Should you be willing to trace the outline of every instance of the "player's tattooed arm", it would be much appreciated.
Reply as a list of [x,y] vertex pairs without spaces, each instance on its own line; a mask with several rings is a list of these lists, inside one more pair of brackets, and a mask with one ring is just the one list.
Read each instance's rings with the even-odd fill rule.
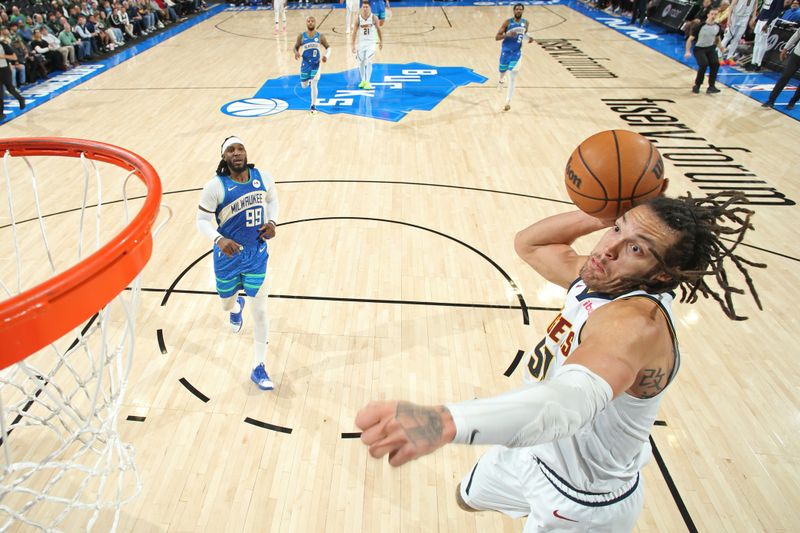
[[669,378],[663,368],[646,368],[641,371],[636,386],[637,397],[642,398],[652,398],[661,392],[666,386]]
[[406,402],[372,402],[360,410],[356,418],[356,425],[362,430],[361,441],[368,445],[371,456],[378,458],[388,455],[390,465],[399,466],[419,457],[429,454],[453,440],[455,436],[456,428],[449,411],[443,406],[423,406]]

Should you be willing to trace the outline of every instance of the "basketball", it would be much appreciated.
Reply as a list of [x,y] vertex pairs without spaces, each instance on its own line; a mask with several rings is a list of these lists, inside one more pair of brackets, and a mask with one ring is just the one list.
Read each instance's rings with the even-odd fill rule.
[[593,135],[582,142],[572,153],[567,162],[565,173],[565,182],[570,198],[577,207],[588,214],[601,219],[616,218],[629,209],[659,195],[665,183],[663,162],[657,149],[648,139],[637,133],[625,130],[606,130]]

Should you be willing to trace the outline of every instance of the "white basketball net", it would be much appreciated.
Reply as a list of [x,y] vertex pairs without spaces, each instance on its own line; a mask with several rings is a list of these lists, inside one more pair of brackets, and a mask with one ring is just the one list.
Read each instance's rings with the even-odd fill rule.
[[[0,372],[0,530],[19,529],[112,531],[117,528],[121,506],[139,494],[141,483],[134,464],[132,447],[121,440],[116,423],[131,366],[134,346],[134,323],[140,292],[140,277],[89,320],[43,350]],[[73,211],[60,219],[43,216],[39,192],[50,190],[50,196],[75,184],[59,173],[53,187],[41,187],[34,168],[27,158],[12,158],[7,151],[3,156],[6,199],[0,198],[8,210],[7,219],[0,205],[0,237],[13,240],[14,258],[0,265],[0,298],[9,298],[76,263],[106,243],[108,231],[103,227],[101,214],[110,208],[103,204],[103,186],[97,163],[81,155],[80,159],[62,157],[45,159],[82,167],[74,172],[83,174],[82,202],[77,184],[72,187],[77,204],[62,205],[62,210]],[[121,206],[126,224],[129,220],[128,173],[115,189],[122,192]],[[68,233],[76,242],[65,242],[63,225],[78,222]],[[60,265],[52,258],[67,256],[72,264]],[[48,240],[48,229],[61,231]],[[125,171],[112,165],[106,165],[124,175]]]

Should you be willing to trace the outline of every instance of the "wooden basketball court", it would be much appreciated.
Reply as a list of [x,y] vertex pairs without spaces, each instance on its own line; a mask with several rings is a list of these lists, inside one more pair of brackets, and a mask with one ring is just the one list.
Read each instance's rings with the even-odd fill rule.
[[[800,210],[767,189],[800,200],[797,180],[799,123],[727,88],[715,96],[690,94],[694,71],[565,5],[526,6],[538,43],[526,45],[511,112],[501,112],[506,90],[496,88],[499,47],[493,36],[512,7],[403,7],[399,1],[385,30],[386,43],[376,62],[468,67],[490,80],[460,87],[431,111],[412,111],[399,122],[291,110],[260,118],[237,118],[219,112],[226,102],[251,96],[267,79],[299,73],[291,49],[309,11],[289,11],[289,35],[272,36],[272,11],[222,12],[3,126],[3,136],[63,136],[94,139],[122,146],[147,158],[159,172],[174,217],[160,235],[144,277],[134,365],[118,425],[125,439],[133,444],[143,484],[141,495],[123,510],[119,531],[311,531],[420,532],[521,531],[524,524],[495,514],[461,512],[453,499],[456,485],[484,450],[454,445],[398,470],[370,457],[355,435],[354,414],[368,400],[394,398],[433,403],[496,394],[519,384],[520,370],[510,374],[518,352],[534,346],[562,302],[563,291],[547,283],[514,255],[514,233],[539,218],[571,209],[562,179],[566,158],[580,141],[599,130],[622,128],[643,132],[672,131],[659,138],[673,195],[689,191],[698,196],[730,185],[761,195],[747,256],[769,268],[751,271],[765,309],[761,313],[747,296],[736,301],[747,322],[730,322],[713,301],[675,305],[683,366],[665,400],[652,436],[658,457],[645,468],[646,500],[636,531],[796,531],[800,529],[800,409],[796,307],[800,253],[796,241]],[[211,283],[209,244],[194,227],[200,188],[214,175],[222,140],[233,133],[245,140],[250,161],[276,178],[281,206],[280,225],[270,247],[270,349],[267,367],[277,386],[273,393],[259,392],[248,379],[252,357],[252,324],[233,336]],[[344,10],[314,9],[334,52],[323,73],[357,67],[344,37]],[[80,207],[79,172],[45,177],[50,213]],[[554,53],[571,46],[615,76],[580,77]],[[578,244],[587,252],[595,241],[589,237]]]

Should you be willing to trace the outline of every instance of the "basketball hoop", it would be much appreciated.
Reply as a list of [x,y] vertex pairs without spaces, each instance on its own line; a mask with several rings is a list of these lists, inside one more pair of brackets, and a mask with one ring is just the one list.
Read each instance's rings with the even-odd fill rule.
[[[12,264],[0,263],[0,291],[6,294],[0,304],[0,531],[16,524],[45,529],[92,529],[113,530],[117,527],[121,505],[137,495],[141,488],[131,446],[121,441],[116,422],[132,360],[134,340],[134,322],[140,291],[139,273],[151,256],[153,226],[159,210],[161,183],[151,164],[128,150],[95,141],[55,138],[0,139],[9,222],[0,217],[0,235],[10,237],[15,253]],[[39,178],[29,158],[44,157],[43,168],[57,168],[54,185],[45,190],[61,195],[73,191],[64,168],[78,160],[84,177],[81,207],[58,214],[79,217],[77,230],[67,234],[77,240],[77,262],[61,268],[52,257],[63,257],[70,244],[62,233],[50,238],[58,245],[51,247],[40,202]],[[146,196],[136,216],[129,218],[129,203],[140,198],[128,198],[127,188],[131,177],[136,176],[146,188]],[[119,182],[122,200],[107,200],[100,168],[107,174],[127,173]],[[101,212],[121,201],[124,214],[102,224]],[[126,224],[116,233],[103,239],[101,235],[117,218]],[[94,233],[94,249],[87,251],[83,232]],[[29,179],[19,179],[12,166],[30,174]],[[91,191],[96,192],[96,204],[88,203]],[[28,210],[32,215],[19,218],[16,212]],[[45,280],[31,282],[36,273]],[[94,225],[86,220],[94,211]],[[62,223],[53,226],[63,231]]]

